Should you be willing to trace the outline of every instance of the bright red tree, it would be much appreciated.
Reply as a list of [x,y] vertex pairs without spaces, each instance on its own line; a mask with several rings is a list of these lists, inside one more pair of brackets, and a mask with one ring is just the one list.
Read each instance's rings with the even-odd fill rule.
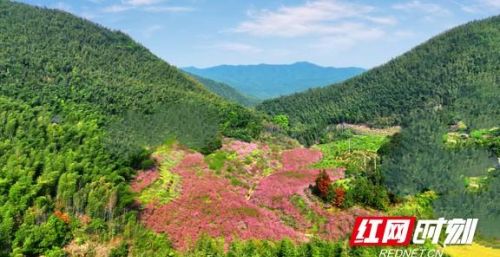
[[315,186],[317,193],[321,198],[326,199],[328,195],[330,185],[332,182],[329,176],[325,170],[321,170],[320,173],[316,179],[316,186]]

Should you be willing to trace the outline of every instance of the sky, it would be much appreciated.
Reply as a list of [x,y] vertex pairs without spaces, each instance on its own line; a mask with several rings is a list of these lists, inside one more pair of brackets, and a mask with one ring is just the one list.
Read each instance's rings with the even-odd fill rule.
[[179,67],[191,66],[206,67],[224,64],[286,64],[301,61],[306,61],[325,66],[370,68],[382,64],[424,42],[433,36],[453,27],[470,21],[500,14],[500,0],[371,0],[257,0],[251,1],[233,0],[46,0],[24,0],[20,2],[63,10],[113,29],[122,31],[169,63]]

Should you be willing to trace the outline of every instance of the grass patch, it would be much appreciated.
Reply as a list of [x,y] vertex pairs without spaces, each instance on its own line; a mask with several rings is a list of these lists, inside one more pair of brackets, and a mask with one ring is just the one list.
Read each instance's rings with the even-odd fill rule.
[[304,200],[303,198],[298,195],[293,195],[290,199],[291,202],[307,220],[311,222],[312,225],[310,229],[311,231],[309,232],[315,233],[319,232],[320,227],[326,222],[326,219],[313,211]]
[[305,174],[293,171],[288,171],[281,174],[286,177],[291,178],[301,179],[306,177],[306,175]]
[[147,204],[153,202],[157,202],[160,204],[164,204],[175,198],[179,195],[180,187],[180,183],[181,177],[177,174],[175,174],[170,171],[182,158],[182,153],[174,151],[168,151],[166,148],[161,149],[161,154],[165,156],[159,168],[160,178],[148,187],[143,190],[139,195],[139,199],[143,204]]
[[434,217],[434,214],[432,204],[437,197],[436,193],[432,191],[428,191],[414,196],[409,196],[405,198],[403,202],[389,208],[388,213],[391,216],[415,216],[420,219],[429,219]]
[[233,212],[235,212],[235,213],[250,217],[257,217],[259,216],[259,212],[257,209],[249,207],[239,207],[234,209],[233,208]]
[[359,172],[366,169],[369,165],[375,165],[378,149],[388,140],[388,136],[378,135],[353,135],[352,137],[335,141],[330,143],[314,146],[323,152],[323,157],[321,161],[314,165],[315,168],[329,168],[346,167],[349,172]]
[[443,136],[445,145],[451,148],[455,148],[471,146],[477,145],[489,148],[490,150],[500,156],[500,128],[494,127],[495,128],[473,130],[468,134],[465,132],[449,132]]
[[219,173],[222,169],[223,168],[228,156],[226,152],[222,151],[218,151],[216,152],[211,154],[205,157],[205,160],[209,167],[211,169]]
[[231,185],[235,186],[239,186],[244,187],[246,186],[245,183],[244,183],[238,179],[234,177],[231,177],[229,178]]

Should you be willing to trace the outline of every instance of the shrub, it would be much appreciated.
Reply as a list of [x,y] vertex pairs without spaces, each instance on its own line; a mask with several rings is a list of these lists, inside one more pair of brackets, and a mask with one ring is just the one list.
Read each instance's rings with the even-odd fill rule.
[[277,115],[273,117],[273,122],[279,126],[281,128],[287,130],[289,126],[289,121],[288,116],[284,115]]
[[126,242],[122,242],[120,245],[115,248],[113,248],[110,252],[109,257],[127,257],[129,253],[128,247],[129,247],[127,243]]
[[316,194],[322,198],[322,199],[327,200],[330,188],[330,185],[332,182],[329,176],[326,172],[325,170],[321,170],[315,182],[315,190]]
[[336,187],[334,190],[335,196],[333,203],[335,206],[339,208],[343,206],[345,198],[345,193],[346,193],[344,189],[340,187]]

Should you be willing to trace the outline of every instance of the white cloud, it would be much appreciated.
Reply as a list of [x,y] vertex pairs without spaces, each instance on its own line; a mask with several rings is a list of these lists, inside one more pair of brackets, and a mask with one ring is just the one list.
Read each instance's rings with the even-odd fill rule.
[[191,7],[183,6],[159,6],[154,4],[161,2],[161,0],[128,0],[126,1],[122,1],[122,4],[117,4],[106,7],[102,9],[102,12],[109,13],[118,13],[127,11],[132,10],[137,10],[154,13],[169,13],[190,12],[195,10]]
[[[320,35],[338,34],[344,29],[350,29],[354,23],[368,22],[376,24],[393,24],[397,22],[395,18],[391,17],[373,16],[372,14],[376,9],[367,5],[355,4],[332,0],[318,0],[308,2],[303,5],[290,7],[284,6],[274,11],[264,10],[249,13],[250,19],[241,23],[231,31],[260,36],[270,36],[293,37],[304,36],[313,34]],[[347,21],[353,19],[357,20],[357,22]],[[362,33],[360,31],[355,33]]]
[[409,12],[416,12],[414,11],[421,12],[436,15],[446,16],[452,13],[448,10],[437,4],[431,3],[426,3],[416,0],[408,2],[404,3],[396,4],[392,6],[393,9],[398,10]]
[[500,10],[500,0],[477,0],[473,1],[454,1],[452,2],[459,6],[462,11],[469,13],[486,13],[497,10]]
[[117,5],[112,5],[104,8],[104,9],[101,10],[106,13],[116,13],[123,12],[128,10],[133,9],[133,7],[124,5],[119,5],[119,4]]
[[374,16],[368,16],[364,18],[375,23],[383,25],[394,25],[398,23],[398,21],[396,18],[389,16],[384,16],[380,17]]
[[194,11],[194,8],[190,7],[180,6],[153,6],[149,7],[146,7],[142,10],[149,12],[156,13],[169,13],[167,12],[173,13],[186,12],[190,12]]
[[262,50],[254,46],[248,44],[235,42],[224,42],[226,43],[221,43],[213,45],[212,48],[216,48],[221,50],[228,51],[236,52],[246,54],[254,54],[262,52]]
[[145,6],[155,4],[161,2],[161,0],[126,0],[122,1],[124,4],[134,6]]
[[321,37],[314,43],[310,45],[310,47],[318,50],[335,51],[342,51],[351,49],[360,43],[370,41],[377,40],[383,38],[387,33],[381,29],[375,28],[371,28],[361,24],[344,24],[337,32],[332,34],[332,35]]
[[481,1],[484,5],[495,8],[500,9],[500,0],[483,0]]

